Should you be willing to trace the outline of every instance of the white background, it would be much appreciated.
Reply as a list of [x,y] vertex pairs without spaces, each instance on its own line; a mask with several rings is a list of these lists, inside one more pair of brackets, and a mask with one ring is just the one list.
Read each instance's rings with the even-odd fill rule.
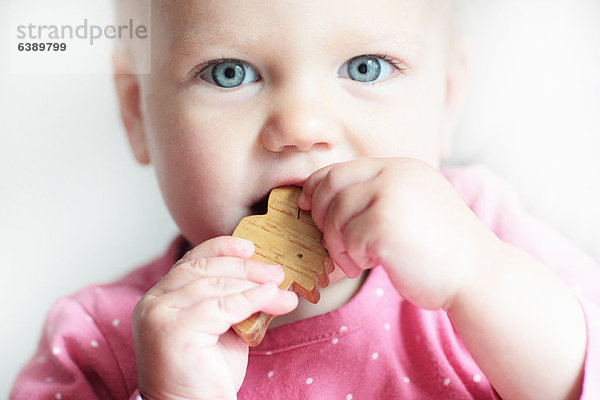
[[[137,166],[129,151],[119,119],[111,75],[10,75],[7,57],[0,56],[0,323],[0,398],[6,398],[18,370],[34,351],[45,314],[54,300],[89,283],[109,281],[162,253],[176,232],[162,201],[151,168]],[[529,210],[556,227],[600,261],[600,49],[600,3],[593,0],[480,1],[474,13],[472,42],[474,50],[471,98],[458,133],[453,163],[483,162],[516,187]],[[8,1],[0,2],[0,54],[9,54]]]

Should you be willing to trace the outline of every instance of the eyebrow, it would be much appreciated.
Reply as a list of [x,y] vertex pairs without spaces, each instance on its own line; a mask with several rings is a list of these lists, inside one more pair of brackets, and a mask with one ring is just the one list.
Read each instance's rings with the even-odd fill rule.
[[354,40],[362,44],[366,44],[382,42],[388,42],[402,48],[411,47],[421,47],[424,43],[423,38],[419,36],[405,31],[401,31],[394,35],[390,35],[388,32],[377,34],[378,33],[368,32],[352,31],[353,39]]
[[204,31],[202,32],[186,32],[183,37],[174,40],[172,48],[176,55],[187,55],[200,44],[204,47],[212,47],[225,44],[236,48],[249,49],[256,46],[259,42],[259,38],[246,36],[242,37],[235,35],[231,32],[225,31]]
[[[185,56],[190,54],[201,45],[206,48],[224,45],[247,51],[257,47],[261,41],[260,36],[241,36],[226,30],[220,30],[208,31],[195,31],[187,32],[180,38],[173,41],[172,49],[175,55]],[[391,34],[387,31],[378,33],[375,29],[368,32],[354,29],[349,27],[337,33],[341,37],[352,37],[353,42],[363,46],[365,45],[383,43],[391,43],[395,47],[406,49],[413,49],[422,47],[424,42],[422,37],[406,31],[401,30],[395,34]]]

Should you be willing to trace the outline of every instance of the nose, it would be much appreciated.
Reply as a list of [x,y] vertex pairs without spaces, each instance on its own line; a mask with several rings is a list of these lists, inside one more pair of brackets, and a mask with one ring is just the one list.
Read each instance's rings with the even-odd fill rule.
[[330,150],[337,145],[344,129],[341,119],[337,117],[334,102],[329,100],[323,91],[304,88],[291,88],[283,89],[273,97],[268,108],[267,117],[260,133],[260,139],[264,148],[272,152],[295,151],[302,152]]

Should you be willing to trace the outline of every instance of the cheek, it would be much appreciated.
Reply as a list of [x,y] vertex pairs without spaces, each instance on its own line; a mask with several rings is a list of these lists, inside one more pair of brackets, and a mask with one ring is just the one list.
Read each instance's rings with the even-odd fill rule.
[[380,103],[365,112],[358,112],[350,116],[350,127],[355,132],[359,133],[365,149],[365,155],[373,157],[405,157],[416,158],[437,167],[440,155],[441,135],[440,124],[441,108],[438,93],[424,93],[416,87],[413,89],[412,85],[405,85],[400,89],[384,103]]
[[239,119],[228,118],[207,112],[181,101],[173,104],[160,104],[151,120],[151,157],[163,196],[172,216],[179,227],[189,240],[196,244],[216,235],[230,234],[243,212],[240,207],[240,199],[246,200],[245,188],[253,186],[247,184],[250,159],[248,152],[252,146],[241,128]]
[[420,76],[415,78],[405,89],[398,107],[387,110],[396,128],[395,133],[402,151],[406,153],[401,155],[422,160],[434,166],[439,164],[442,141],[442,118],[444,110],[445,96],[445,83],[440,72],[424,73]]

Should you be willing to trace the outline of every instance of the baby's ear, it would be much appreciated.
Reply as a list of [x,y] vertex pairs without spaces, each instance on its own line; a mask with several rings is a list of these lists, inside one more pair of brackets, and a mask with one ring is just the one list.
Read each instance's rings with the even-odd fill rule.
[[470,48],[467,42],[461,41],[453,44],[449,55],[446,88],[446,93],[445,116],[441,131],[442,145],[441,153],[443,159],[448,157],[452,150],[455,130],[462,115],[464,110],[470,74]]
[[137,161],[142,164],[150,164],[150,158],[146,142],[140,104],[140,88],[139,77],[134,70],[129,51],[118,48],[114,50],[112,59],[114,79],[120,107],[120,112],[123,123],[127,133],[130,146]]

